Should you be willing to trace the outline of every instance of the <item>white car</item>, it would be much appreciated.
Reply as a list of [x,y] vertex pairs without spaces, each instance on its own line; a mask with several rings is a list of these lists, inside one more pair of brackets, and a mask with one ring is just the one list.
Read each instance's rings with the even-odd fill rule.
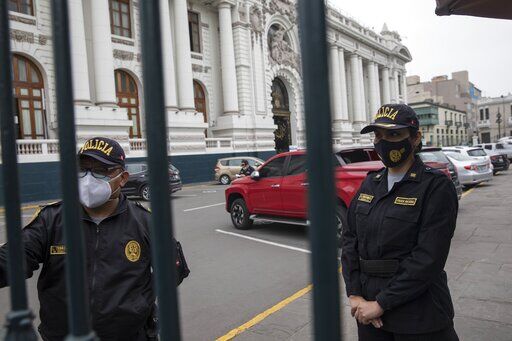
[[476,185],[480,183],[492,180],[493,174],[493,170],[492,165],[489,161],[481,160],[476,160],[472,157],[461,153],[453,152],[445,152],[445,153],[449,160],[453,163],[456,168],[458,173],[458,177],[459,181],[462,185],[467,187]]
[[442,148],[443,152],[452,152],[471,157],[475,159],[476,160],[485,161],[490,163],[491,162],[490,157],[486,153],[481,147],[475,147],[457,146],[454,146],[450,147],[444,147]]
[[505,142],[500,142],[496,143],[483,143],[476,146],[481,147],[486,150],[489,150],[497,152],[501,154],[506,154],[508,159],[512,161],[512,144],[509,144]]

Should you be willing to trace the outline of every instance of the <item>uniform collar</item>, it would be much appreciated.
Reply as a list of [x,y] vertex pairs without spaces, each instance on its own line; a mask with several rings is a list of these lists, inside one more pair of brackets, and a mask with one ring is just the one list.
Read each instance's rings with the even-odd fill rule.
[[[103,219],[104,220],[105,220],[120,214],[127,210],[127,200],[126,196],[122,193],[120,193],[119,197],[119,201],[115,211],[109,216]],[[83,214],[82,218],[85,220],[92,221],[92,219],[87,212],[83,207],[82,205],[82,210]]]
[[[423,174],[424,168],[424,164],[418,156],[416,156],[413,164],[410,168],[406,173],[402,181],[409,181],[420,182]],[[384,178],[386,178],[387,174],[387,168],[383,168],[376,173],[373,177],[373,181],[380,182]]]

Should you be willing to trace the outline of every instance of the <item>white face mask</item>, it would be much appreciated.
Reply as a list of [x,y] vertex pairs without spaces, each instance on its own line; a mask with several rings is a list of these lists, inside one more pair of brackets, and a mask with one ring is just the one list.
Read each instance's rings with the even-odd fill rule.
[[[79,193],[80,201],[85,207],[92,208],[96,208],[106,203],[110,199],[111,195],[120,189],[120,187],[113,192],[112,192],[109,181],[98,179],[92,176],[93,175],[89,172],[83,178],[79,178]],[[120,174],[110,180],[111,181],[122,175],[124,173],[120,173]]]

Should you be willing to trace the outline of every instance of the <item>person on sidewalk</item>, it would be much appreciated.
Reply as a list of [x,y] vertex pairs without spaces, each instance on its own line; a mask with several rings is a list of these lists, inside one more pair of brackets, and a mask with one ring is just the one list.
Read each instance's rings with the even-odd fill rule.
[[[79,193],[82,206],[82,227],[85,238],[87,286],[93,329],[100,340],[122,340],[131,341],[156,340],[156,309],[151,266],[151,248],[149,230],[151,212],[139,203],[130,202],[121,192],[121,188],[127,183],[129,174],[125,169],[125,154],[121,146],[114,140],[97,136],[87,141],[79,151]],[[27,279],[42,263],[42,270],[38,280],[38,291],[41,323],[38,329],[44,341],[64,340],[68,333],[65,267],[66,249],[64,239],[62,201],[43,206],[23,230]],[[179,243],[174,239],[178,257],[176,261],[178,284],[187,276],[189,271]],[[8,285],[6,263],[8,244],[0,247],[0,288]]]
[[342,232],[342,270],[352,314],[357,319],[359,340],[366,341],[430,340],[443,341],[456,341],[458,337],[453,326],[454,310],[444,269],[456,223],[458,208],[457,194],[452,182],[442,173],[424,165],[416,154],[421,148],[421,136],[418,117],[411,107],[401,104],[389,104],[381,107],[376,114],[375,121],[361,130],[362,135],[373,131],[375,135],[374,143],[376,151],[386,167],[378,171],[369,173],[350,205],[347,217],[347,223]]

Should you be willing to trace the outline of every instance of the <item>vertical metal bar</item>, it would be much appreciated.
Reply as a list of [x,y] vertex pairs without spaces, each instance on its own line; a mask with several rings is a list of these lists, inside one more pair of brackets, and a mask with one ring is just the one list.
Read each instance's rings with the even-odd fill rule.
[[62,179],[63,209],[64,217],[63,221],[67,255],[66,260],[67,293],[68,297],[68,318],[70,330],[67,340],[94,340],[94,335],[90,327],[89,307],[88,293],[86,289],[84,236],[81,227],[81,208],[78,201],[77,158],[75,130],[75,119],[72,84],[68,12],[68,5],[67,0],[52,0],[53,32],[53,45],[56,81],[58,125],[60,156],[60,167]]
[[0,5],[0,59],[2,63],[2,69],[0,73],[0,117],[3,177],[5,210],[7,230],[8,252],[8,276],[10,287],[11,310],[7,316],[7,331],[6,340],[36,340],[37,336],[32,325],[33,314],[28,308],[27,293],[25,279],[25,260],[21,229],[21,223],[19,189],[14,121],[12,80],[8,8],[8,2],[1,0]]
[[333,161],[330,105],[327,60],[325,5],[323,0],[299,0],[299,23],[300,27],[306,125],[309,192],[309,218],[311,222],[310,235],[312,250],[313,287],[314,309],[314,328],[316,340],[341,340],[339,296],[339,280],[337,256],[335,212],[335,197],[333,175]]
[[149,177],[151,196],[152,219],[151,225],[152,263],[155,272],[156,288],[159,306],[159,316],[160,336],[162,341],[180,341],[180,331],[175,268],[176,251],[172,243],[173,232],[169,194],[169,177],[167,154],[167,127],[164,97],[162,51],[160,27],[159,0],[145,0],[140,2],[141,12],[141,31],[144,92],[147,134]]

